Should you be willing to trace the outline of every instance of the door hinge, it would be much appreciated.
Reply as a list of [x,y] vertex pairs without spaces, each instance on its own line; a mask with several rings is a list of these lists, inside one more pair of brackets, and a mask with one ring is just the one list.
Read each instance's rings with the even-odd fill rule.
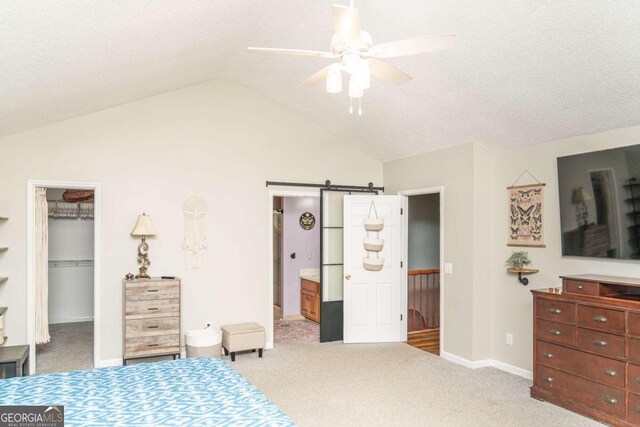
[[403,208],[401,208],[401,209],[400,212],[401,210],[400,214],[403,215]]
[[400,318],[401,322],[403,320],[403,316],[401,313]]
[[403,261],[400,262],[400,267],[403,268]]

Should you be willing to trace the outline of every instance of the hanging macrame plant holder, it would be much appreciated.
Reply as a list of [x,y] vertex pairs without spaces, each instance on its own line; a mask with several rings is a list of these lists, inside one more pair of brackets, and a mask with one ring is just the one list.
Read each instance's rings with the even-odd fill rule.
[[208,210],[208,206],[205,200],[201,197],[195,194],[187,199],[183,202],[184,225],[184,237],[182,246],[185,253],[185,269],[199,269],[203,264],[202,250],[207,249],[207,242],[205,228],[205,220]]
[[[384,228],[384,219],[378,217],[377,209],[374,202],[372,200],[369,211],[368,216],[363,222],[367,235],[363,242],[364,247],[367,252],[367,257],[363,259],[363,266],[365,270],[372,271],[380,271],[383,267],[385,259],[379,256],[384,246],[384,239],[381,239],[379,235],[381,230]],[[375,237],[371,237],[369,233],[375,233]],[[375,253],[375,257],[371,256]]]

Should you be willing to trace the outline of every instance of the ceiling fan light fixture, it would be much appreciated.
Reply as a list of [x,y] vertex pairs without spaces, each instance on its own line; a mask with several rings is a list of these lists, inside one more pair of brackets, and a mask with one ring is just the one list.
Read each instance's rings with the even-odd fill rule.
[[326,91],[329,93],[336,94],[342,92],[342,79],[341,68],[340,64],[336,63],[330,66],[327,74],[326,83]]
[[362,86],[360,81],[356,75],[351,75],[349,81],[349,97],[357,99],[357,98],[361,98],[363,95],[364,90]]

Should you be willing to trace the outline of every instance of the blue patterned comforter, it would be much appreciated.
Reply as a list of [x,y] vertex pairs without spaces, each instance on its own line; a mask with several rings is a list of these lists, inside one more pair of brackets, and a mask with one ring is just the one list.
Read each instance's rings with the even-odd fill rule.
[[293,422],[259,391],[235,370],[219,359],[197,358],[125,366],[0,380],[0,405],[64,405],[65,426],[272,426],[294,426]]

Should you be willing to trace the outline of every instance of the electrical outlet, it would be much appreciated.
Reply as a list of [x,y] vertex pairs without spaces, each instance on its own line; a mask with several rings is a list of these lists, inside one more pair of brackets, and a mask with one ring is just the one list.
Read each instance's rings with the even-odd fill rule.
[[447,274],[453,274],[453,267],[452,263],[444,263],[444,272]]
[[506,344],[512,346],[513,344],[513,334],[509,333],[507,333],[506,336]]

